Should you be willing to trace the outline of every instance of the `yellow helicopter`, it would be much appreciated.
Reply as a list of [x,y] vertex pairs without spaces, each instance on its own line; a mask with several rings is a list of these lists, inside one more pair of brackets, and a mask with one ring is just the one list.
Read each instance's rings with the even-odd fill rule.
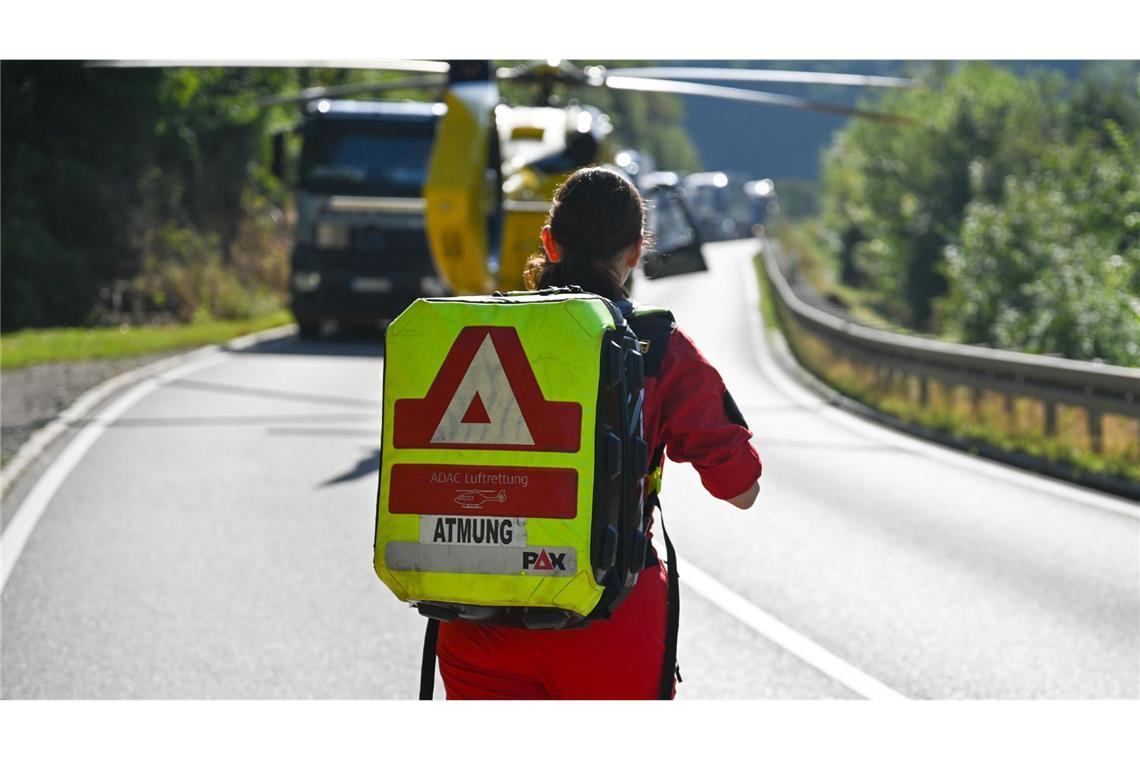
[[[444,108],[435,133],[422,192],[422,207],[431,257],[449,292],[460,294],[521,289],[524,261],[537,250],[538,233],[545,219],[554,190],[576,168],[613,159],[610,118],[596,108],[572,102],[564,106],[553,105],[554,88],[582,90],[600,88],[695,95],[897,122],[902,120],[893,115],[773,93],[708,84],[690,80],[762,81],[882,87],[909,87],[914,81],[893,77],[750,69],[651,67],[605,69],[601,66],[576,67],[566,61],[552,60],[494,69],[488,61],[461,61],[390,61],[354,65],[417,72],[412,76],[381,83],[312,88],[296,94],[262,99],[263,104],[323,101],[342,96],[412,88],[442,89]],[[537,86],[542,106],[507,105],[501,100],[500,81]]]

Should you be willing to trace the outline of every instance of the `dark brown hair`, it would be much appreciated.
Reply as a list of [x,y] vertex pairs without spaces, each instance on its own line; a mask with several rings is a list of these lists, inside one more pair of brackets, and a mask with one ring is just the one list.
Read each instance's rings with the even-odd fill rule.
[[536,253],[526,262],[524,281],[530,289],[577,285],[587,291],[615,300],[629,295],[613,269],[619,255],[644,237],[645,209],[643,201],[634,185],[625,177],[614,170],[596,166],[578,169],[556,190],[547,222],[562,254],[558,262],[549,261],[543,252]]

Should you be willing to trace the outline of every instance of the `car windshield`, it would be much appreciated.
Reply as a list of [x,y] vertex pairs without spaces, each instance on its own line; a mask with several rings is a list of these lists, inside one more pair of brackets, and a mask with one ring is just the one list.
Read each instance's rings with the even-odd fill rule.
[[354,194],[419,195],[425,182],[434,132],[432,125],[384,125],[323,123],[311,126],[306,132],[302,154],[301,183],[304,189],[315,192]]
[[650,223],[657,251],[666,254],[685,247],[695,242],[693,231],[679,201],[667,191],[653,191],[647,194]]

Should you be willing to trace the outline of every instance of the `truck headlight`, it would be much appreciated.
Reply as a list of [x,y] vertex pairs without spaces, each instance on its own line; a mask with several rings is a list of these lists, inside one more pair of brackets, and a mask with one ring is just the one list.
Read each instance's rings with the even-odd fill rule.
[[347,223],[331,221],[323,221],[316,224],[316,247],[326,249],[343,249],[349,246],[349,227]]
[[292,279],[294,291],[301,293],[313,292],[319,288],[321,280],[321,276],[319,272],[295,272]]

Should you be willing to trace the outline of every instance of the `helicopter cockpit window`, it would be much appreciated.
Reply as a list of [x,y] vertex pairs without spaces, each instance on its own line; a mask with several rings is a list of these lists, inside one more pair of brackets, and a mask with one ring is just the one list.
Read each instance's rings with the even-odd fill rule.
[[377,130],[359,126],[323,124],[306,135],[301,164],[301,183],[308,191],[347,194],[373,194],[418,195],[426,180],[433,135],[429,130],[422,132]]

